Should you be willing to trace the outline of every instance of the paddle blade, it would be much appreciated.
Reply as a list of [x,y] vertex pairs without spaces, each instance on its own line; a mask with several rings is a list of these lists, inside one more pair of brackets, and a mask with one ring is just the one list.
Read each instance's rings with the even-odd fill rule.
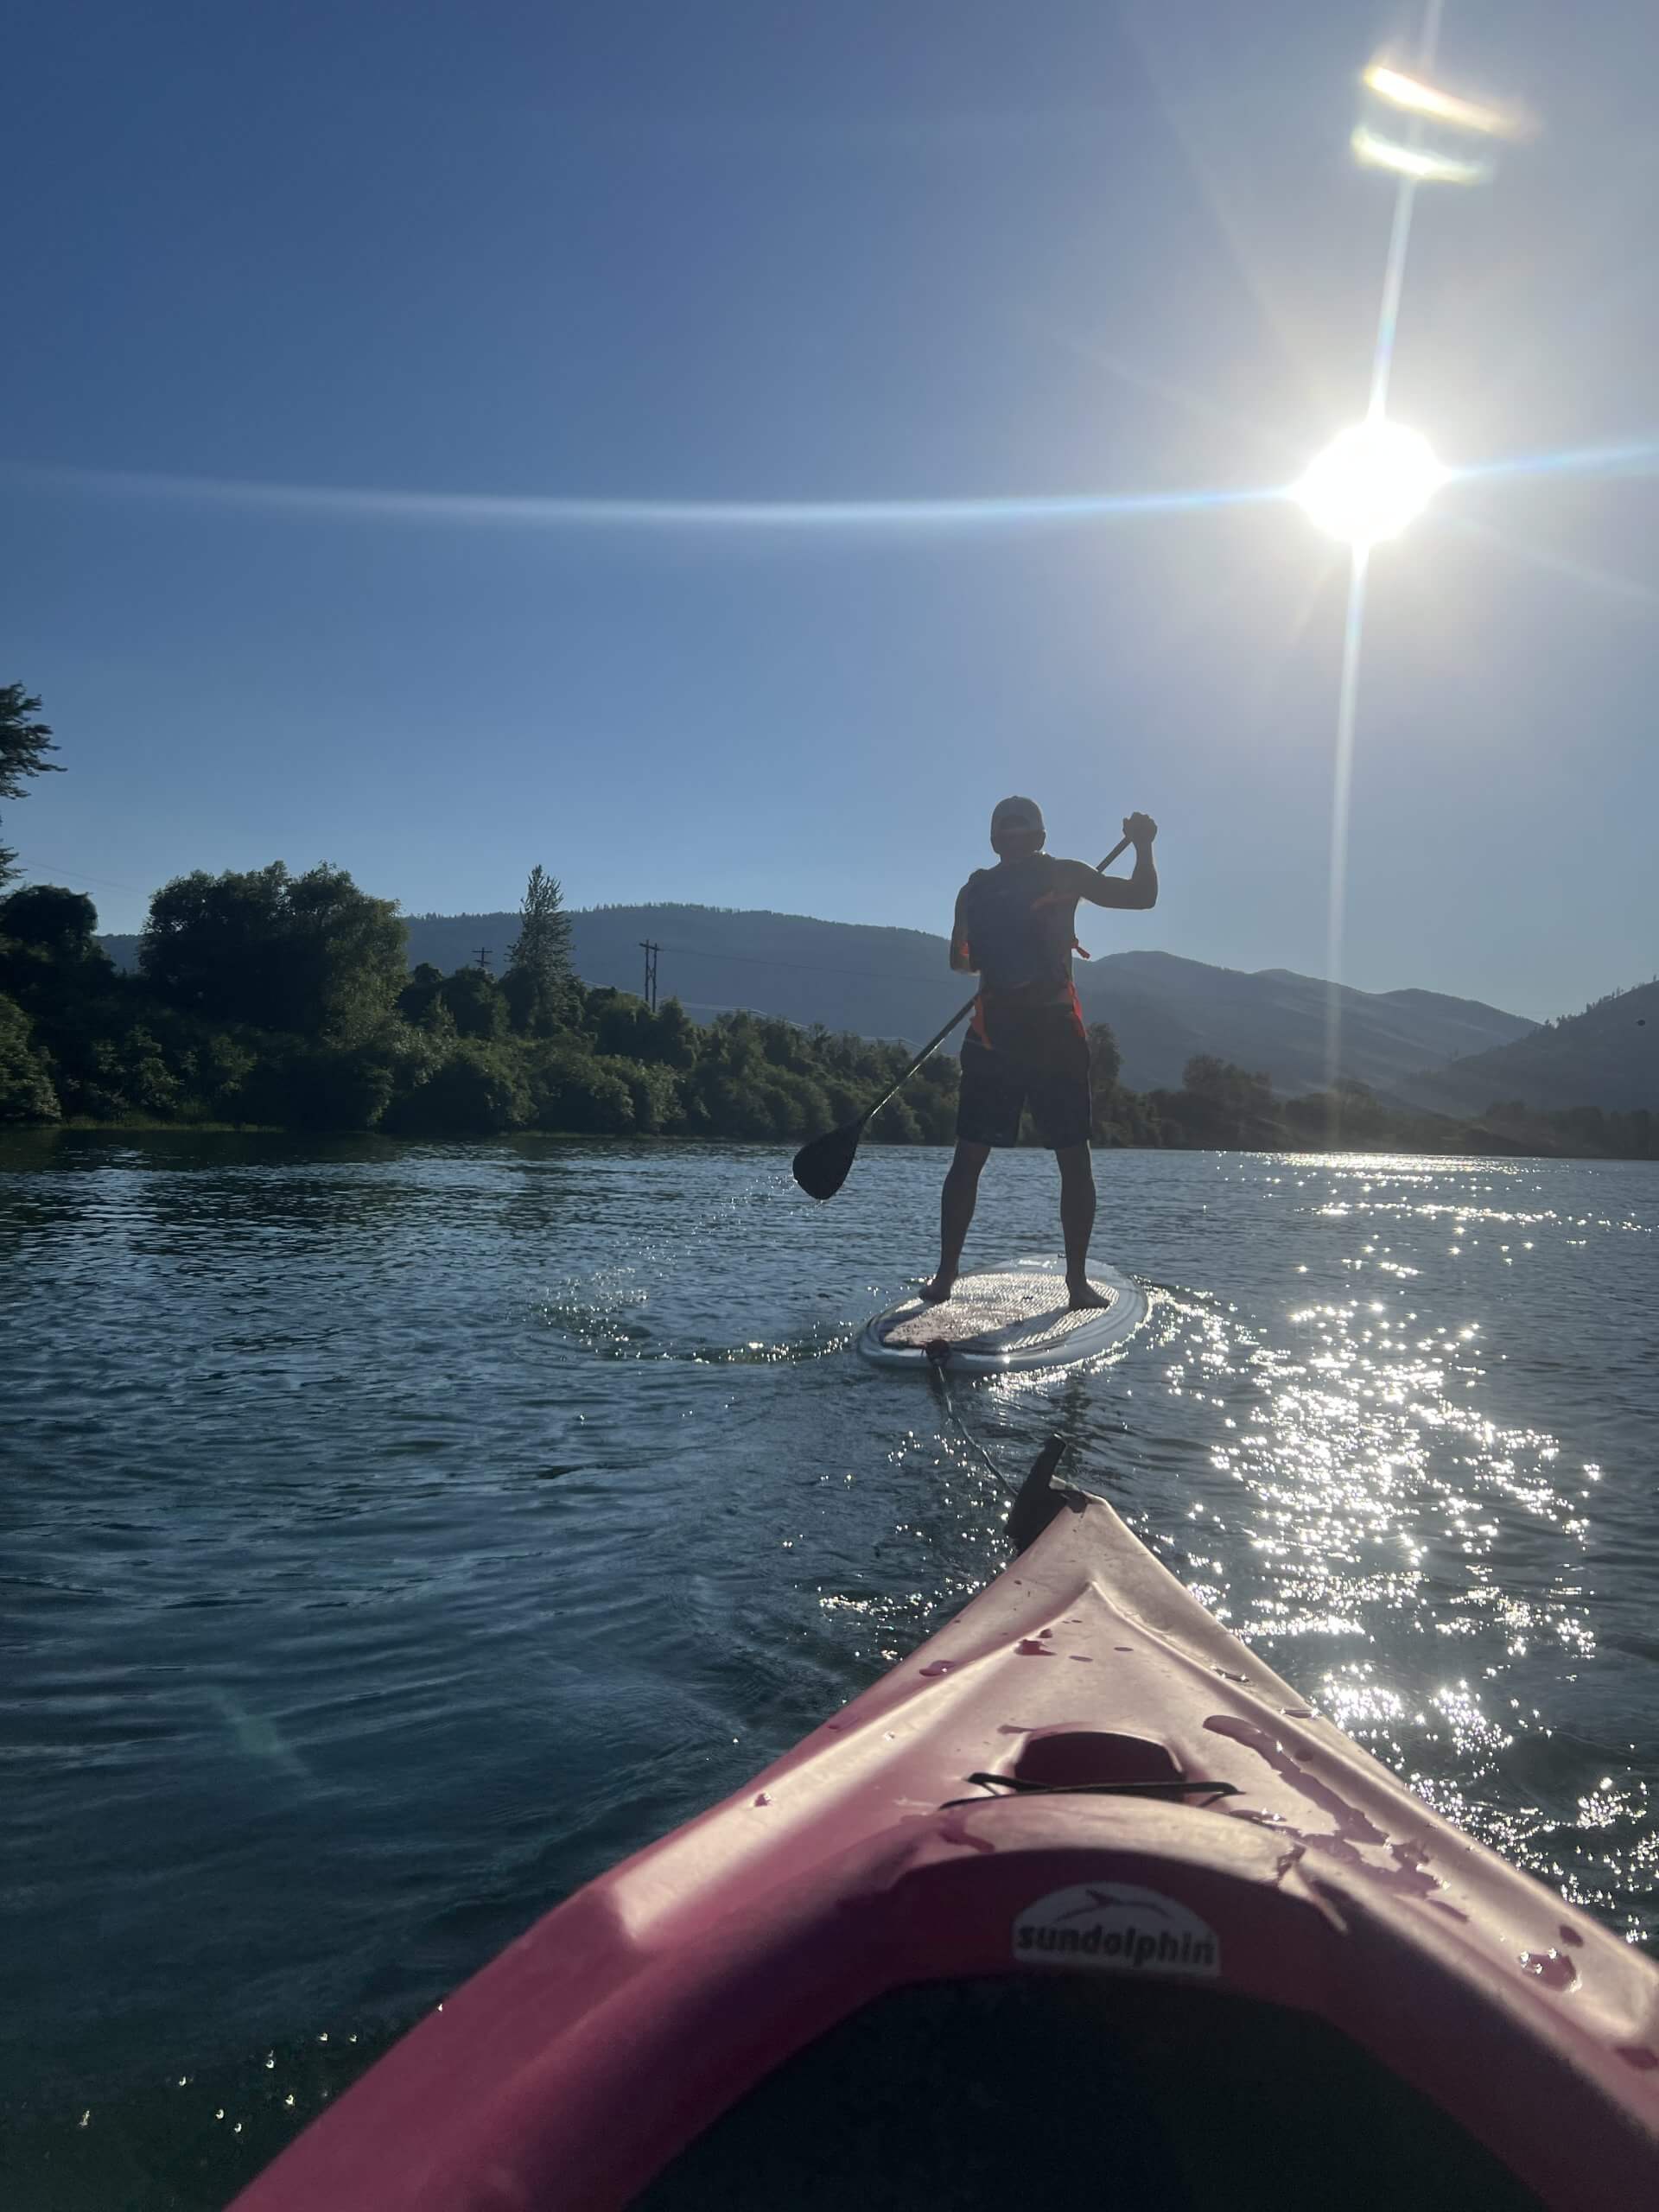
[[1008,1535],[1017,1553],[1027,1549],[1077,1494],[1053,1486],[1052,1478],[1066,1447],[1064,1438],[1050,1436],[1027,1474],[1012,1505],[1007,1523]]
[[847,1125],[807,1142],[796,1154],[791,1166],[794,1178],[802,1189],[816,1200],[827,1200],[839,1192],[853,1164],[864,1125],[861,1122]]

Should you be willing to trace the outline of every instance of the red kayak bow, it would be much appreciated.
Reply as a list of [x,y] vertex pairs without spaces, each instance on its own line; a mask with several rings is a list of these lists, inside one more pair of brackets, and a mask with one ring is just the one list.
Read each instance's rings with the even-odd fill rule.
[[982,2205],[1032,2199],[1164,2208],[1318,2207],[1624,2212],[1659,2202],[1659,1976],[1643,1955],[1440,1819],[1207,1615],[1104,1504],[1072,1497],[1027,1550],[933,1639],[740,1792],[571,1897],[415,2029],[238,2200],[242,2212],[516,2212],[529,2207]]

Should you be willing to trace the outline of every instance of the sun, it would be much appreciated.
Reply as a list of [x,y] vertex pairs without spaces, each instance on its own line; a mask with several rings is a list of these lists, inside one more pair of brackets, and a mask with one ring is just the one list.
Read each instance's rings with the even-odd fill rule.
[[1422,435],[1379,418],[1344,431],[1311,464],[1291,493],[1320,529],[1360,550],[1398,535],[1427,504],[1448,475]]

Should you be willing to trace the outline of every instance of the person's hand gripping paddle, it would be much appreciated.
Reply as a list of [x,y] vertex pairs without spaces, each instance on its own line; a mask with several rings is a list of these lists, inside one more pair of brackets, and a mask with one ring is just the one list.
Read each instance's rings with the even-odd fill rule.
[[[888,1103],[956,1028],[971,1014],[978,994],[957,1011],[912,1059],[887,1092],[857,1119],[810,1141],[796,1154],[791,1170],[799,1186],[816,1200],[828,1200],[841,1189],[850,1170],[862,1135],[870,1120]],[[1096,867],[1102,874],[1135,842],[1127,835]]]

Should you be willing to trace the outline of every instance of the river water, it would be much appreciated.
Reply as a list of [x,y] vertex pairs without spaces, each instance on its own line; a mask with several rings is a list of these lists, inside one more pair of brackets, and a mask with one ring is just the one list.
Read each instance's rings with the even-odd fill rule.
[[[13,2212],[214,2208],[395,2032],[573,1886],[744,1779],[912,1645],[998,1566],[1001,1497],[918,1380],[870,1370],[851,1348],[858,1325],[929,1265],[942,1154],[867,1148],[842,1195],[820,1208],[795,1192],[780,1149],[526,1140],[466,1147],[66,1134],[0,1140],[0,2194]],[[1101,1155],[1098,1249],[1153,1289],[1148,1326],[1103,1370],[967,1391],[966,1421],[1013,1481],[1055,1427],[1070,1440],[1071,1476],[1107,1496],[1206,1603],[1436,1806],[1638,1942],[1659,1929],[1659,1167],[1649,1165],[1138,1153]],[[969,1263],[1003,1263],[1056,1245],[1052,1161],[1025,1153],[988,1170]]]

